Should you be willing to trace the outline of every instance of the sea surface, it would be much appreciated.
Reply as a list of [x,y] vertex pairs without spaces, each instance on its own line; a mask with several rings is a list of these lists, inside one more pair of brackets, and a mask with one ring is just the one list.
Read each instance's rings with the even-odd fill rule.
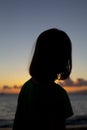
[[[7,123],[12,124],[15,114],[17,104],[18,96],[17,94],[0,94],[0,126],[8,124],[7,125],[9,124]],[[80,123],[82,119],[82,121],[87,123],[87,94],[68,94],[70,99],[74,114],[73,118],[74,120],[73,122],[77,123],[79,119]]]

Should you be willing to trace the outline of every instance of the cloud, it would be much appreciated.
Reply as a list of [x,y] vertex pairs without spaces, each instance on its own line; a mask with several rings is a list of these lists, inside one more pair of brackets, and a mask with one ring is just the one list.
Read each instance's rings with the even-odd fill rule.
[[7,90],[5,89],[10,89],[12,88],[7,85],[4,85],[3,88],[3,89]]
[[3,88],[3,90],[16,89],[20,89],[22,87],[20,86],[14,85],[13,87],[7,86],[9,85],[5,85],[1,88]]
[[81,79],[83,78],[78,78],[76,81],[75,85],[78,86],[87,86],[87,80]]
[[20,89],[22,87],[20,86],[14,85],[13,88],[16,89]]
[[87,80],[80,78],[79,78],[75,81],[74,81],[70,78],[66,79],[63,83],[60,83],[64,86],[87,86]]
[[64,81],[63,84],[65,86],[74,86],[74,82],[70,77]]

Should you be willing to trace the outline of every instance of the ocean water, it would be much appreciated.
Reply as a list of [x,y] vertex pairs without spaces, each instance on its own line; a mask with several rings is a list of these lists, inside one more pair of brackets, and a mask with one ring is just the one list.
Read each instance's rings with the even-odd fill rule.
[[0,119],[14,119],[14,115],[16,110],[18,95],[16,94],[0,94]]
[[69,96],[73,110],[75,116],[87,116],[87,94],[69,94]]
[[[19,95],[13,94],[15,95],[11,94],[0,94],[0,127],[5,126],[6,126],[6,124],[11,126],[12,125],[15,114],[17,104],[18,96]],[[73,118],[70,122],[70,124],[74,123],[73,124],[81,123],[79,124],[83,123],[87,124],[87,95],[85,94],[69,94],[69,96],[71,103],[74,114],[74,120]]]
[[[0,94],[0,119],[14,119],[14,117],[16,109],[18,97],[18,95],[14,94],[15,95],[11,94]],[[82,115],[87,115],[87,95],[85,94],[69,94],[69,96],[73,110],[75,116]]]

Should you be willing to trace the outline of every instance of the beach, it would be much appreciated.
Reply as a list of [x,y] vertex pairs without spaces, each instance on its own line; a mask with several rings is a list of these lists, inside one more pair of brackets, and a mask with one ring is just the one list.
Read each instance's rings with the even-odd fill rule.
[[0,130],[12,130],[12,128],[0,128]]
[[74,125],[76,126],[72,125],[71,126],[67,126],[66,129],[67,130],[87,130],[87,125]]
[[[76,126],[72,125],[70,126],[66,126],[66,130],[87,130],[87,125],[74,125]],[[12,130],[12,128],[7,128],[9,127],[5,128],[0,128],[0,130]]]
[[[78,117],[69,118],[71,119],[67,120],[66,125],[66,130],[87,130],[87,116],[76,116]],[[13,121],[10,120],[8,121],[9,120],[5,121],[2,120],[2,122],[0,126],[0,130],[12,130]]]

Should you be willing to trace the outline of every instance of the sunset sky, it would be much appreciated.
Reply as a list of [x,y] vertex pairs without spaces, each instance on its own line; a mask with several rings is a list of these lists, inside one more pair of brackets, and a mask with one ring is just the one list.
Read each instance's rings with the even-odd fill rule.
[[[73,67],[71,75],[71,80],[72,78],[73,82],[77,83],[81,86],[83,85],[87,86],[87,33],[87,0],[0,0],[0,92],[2,87],[5,89],[9,87],[7,86],[14,87],[15,91],[17,86],[19,86],[20,87],[24,82],[30,78],[29,74],[28,73],[29,64],[31,59],[35,42],[39,34],[43,31],[50,28],[58,28],[64,30],[69,36],[72,42],[72,51]],[[13,91],[11,90],[9,89],[9,91]]]

